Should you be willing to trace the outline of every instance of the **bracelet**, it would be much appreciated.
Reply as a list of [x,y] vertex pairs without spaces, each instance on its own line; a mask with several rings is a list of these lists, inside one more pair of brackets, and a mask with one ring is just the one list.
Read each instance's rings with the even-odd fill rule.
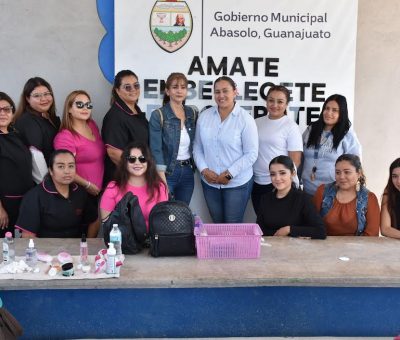
[[91,186],[91,182],[89,180],[87,184],[85,187],[85,189],[87,189]]

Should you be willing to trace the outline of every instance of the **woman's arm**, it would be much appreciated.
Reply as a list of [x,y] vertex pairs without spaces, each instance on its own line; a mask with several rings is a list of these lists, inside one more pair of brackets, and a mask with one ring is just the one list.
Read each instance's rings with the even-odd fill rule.
[[382,198],[380,219],[381,233],[384,236],[389,237],[396,238],[400,239],[400,230],[394,227],[392,227],[392,224],[391,217],[388,210],[388,203],[387,201],[388,199],[386,194],[384,194]]
[[75,174],[75,176],[74,181],[81,186],[90,194],[94,196],[96,196],[99,194],[100,190],[94,183],[87,180],[77,174]]
[[46,161],[42,152],[34,147],[32,145],[29,149],[32,155],[32,176],[36,184],[37,184],[41,183],[48,171],[48,169]]
[[366,226],[362,235],[367,236],[379,236],[380,222],[380,210],[378,201],[374,193],[370,192],[369,191],[368,198],[368,203],[366,217]]
[[109,216],[111,213],[111,211],[108,211],[100,208],[100,217],[102,222],[106,221]]
[[119,149],[109,145],[106,145],[106,150],[107,154],[111,160],[115,165],[118,165],[120,161],[122,153],[122,150]]
[[[150,148],[156,162],[157,170],[160,172],[165,172],[167,167],[165,163],[166,163],[163,156],[163,127],[161,123],[161,116],[162,114],[161,109],[156,109],[158,110],[153,111],[150,118],[149,123]],[[165,174],[164,177],[165,180]]]
[[3,229],[7,227],[9,222],[9,219],[7,211],[5,210],[0,201],[0,228]]

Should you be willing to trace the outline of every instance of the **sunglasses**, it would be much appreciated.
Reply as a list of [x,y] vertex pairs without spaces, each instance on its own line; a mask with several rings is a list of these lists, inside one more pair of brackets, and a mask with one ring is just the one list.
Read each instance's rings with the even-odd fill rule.
[[136,82],[138,83],[130,84],[125,84],[121,86],[125,91],[130,92],[134,90],[132,89],[139,90],[140,88],[140,83]]
[[8,114],[12,113],[13,107],[14,106],[7,106],[5,107],[0,107],[0,114],[2,111],[6,114]]
[[86,106],[87,109],[91,109],[93,108],[93,104],[91,102],[87,102],[85,103],[81,101],[77,101],[76,100],[75,105],[78,109],[82,109]]
[[126,158],[129,163],[132,164],[136,163],[136,159],[137,160],[141,163],[142,163],[142,164],[147,162],[146,158],[143,156],[137,156],[139,157],[133,156],[129,156]]

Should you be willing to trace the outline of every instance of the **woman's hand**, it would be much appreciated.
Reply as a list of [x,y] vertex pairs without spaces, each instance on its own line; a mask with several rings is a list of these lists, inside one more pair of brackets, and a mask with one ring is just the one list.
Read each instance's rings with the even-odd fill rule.
[[91,195],[96,196],[100,193],[100,190],[94,183],[90,183],[89,187],[86,187],[86,191]]
[[288,236],[290,233],[290,226],[285,226],[283,227],[282,227],[275,232],[274,236]]
[[9,218],[7,213],[6,211],[0,203],[0,228],[3,229],[7,227],[9,222]]
[[218,175],[213,171],[207,168],[202,171],[202,174],[205,180],[209,183],[215,184],[219,182],[217,182]]
[[228,184],[230,180],[227,176],[231,176],[228,170],[227,170],[223,172],[217,177],[217,183],[220,184],[224,185]]

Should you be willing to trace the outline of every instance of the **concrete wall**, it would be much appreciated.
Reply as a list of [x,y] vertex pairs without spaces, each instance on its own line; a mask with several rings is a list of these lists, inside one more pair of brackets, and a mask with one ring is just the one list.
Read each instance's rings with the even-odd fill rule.
[[[0,36],[0,63],[1,67],[0,90],[9,93],[17,102],[25,81],[31,76],[40,75],[52,84],[54,91],[59,115],[61,115],[63,102],[68,92],[79,88],[86,89],[92,96],[92,100],[95,104],[94,117],[99,124],[109,105],[111,86],[104,78],[99,68],[97,59],[98,47],[105,31],[98,18],[95,0],[70,0],[66,1],[48,0],[18,0],[0,0],[0,12],[2,16],[2,25]],[[356,76],[355,109],[355,129],[363,146],[363,162],[367,177],[369,188],[380,196],[388,177],[387,169],[391,161],[400,154],[397,150],[399,144],[397,134],[399,124],[396,119],[397,103],[396,98],[400,83],[398,57],[400,53],[400,2],[396,0],[359,0]],[[203,215],[207,215],[201,192],[197,187],[192,203],[193,208]],[[247,219],[254,218],[251,210],[248,206]]]

